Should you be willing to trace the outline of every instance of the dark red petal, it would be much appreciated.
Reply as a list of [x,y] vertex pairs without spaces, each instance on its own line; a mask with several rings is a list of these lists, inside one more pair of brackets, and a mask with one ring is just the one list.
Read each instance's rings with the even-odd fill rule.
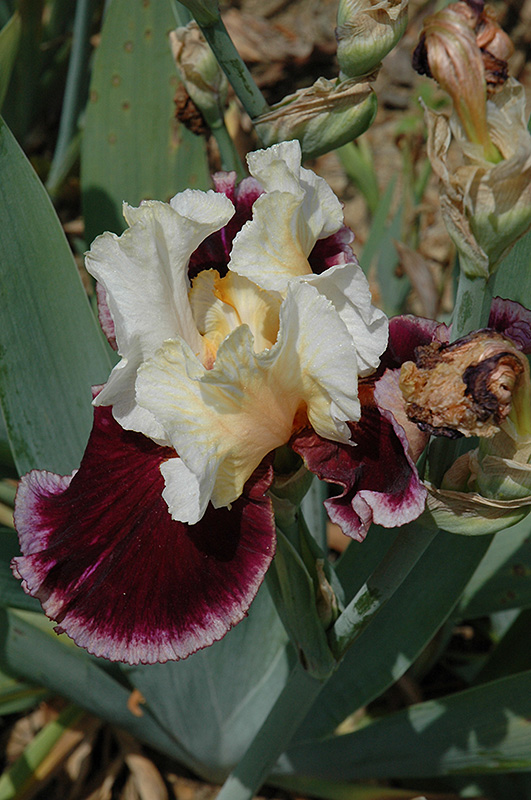
[[512,339],[515,343],[517,347],[525,353],[531,353],[531,312],[523,306],[517,302],[498,297],[494,297],[492,304],[488,326],[500,333]]
[[342,486],[344,491],[340,495],[325,502],[330,519],[340,525],[344,533],[359,541],[364,539],[371,522],[375,522],[386,527],[399,526],[417,518],[423,512],[426,493],[407,450],[407,440],[403,430],[394,419],[391,413],[378,409],[374,400],[374,385],[360,383],[360,398],[362,406],[362,415],[359,422],[350,424],[354,446],[330,441],[319,437],[312,429],[306,429],[292,437],[291,446],[303,459],[307,467],[321,479]]
[[320,274],[329,268],[338,264],[357,262],[350,245],[354,239],[354,235],[349,228],[344,225],[336,233],[329,236],[316,242],[308,258],[309,263],[313,273]]
[[382,366],[391,369],[396,368],[406,361],[415,361],[415,348],[419,346],[429,344],[433,341],[449,342],[449,330],[447,326],[430,319],[408,315],[394,317],[389,320],[389,342],[388,347],[382,358]]
[[75,641],[95,655],[131,663],[149,663],[181,659],[219,639],[243,617],[256,594],[274,554],[274,519],[270,500],[265,495],[272,479],[272,467],[263,464],[246,484],[242,497],[228,510],[209,507],[203,520],[192,527],[172,520],[161,494],[165,484],[159,469],[161,463],[176,454],[170,449],[161,447],[140,434],[123,430],[113,419],[110,407],[96,408],[94,426],[80,470],[70,478],[34,470],[23,478],[17,495],[15,519],[23,555],[13,560],[14,573],[23,580],[25,591],[39,598],[46,613]]

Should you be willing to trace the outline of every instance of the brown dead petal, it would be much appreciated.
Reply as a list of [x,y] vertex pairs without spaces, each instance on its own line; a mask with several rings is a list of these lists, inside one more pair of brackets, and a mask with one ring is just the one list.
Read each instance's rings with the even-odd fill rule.
[[455,438],[460,435],[490,437],[499,431],[499,427],[510,413],[512,392],[519,375],[524,371],[523,356],[508,339],[492,331],[485,330],[473,333],[449,345],[436,342],[416,349],[416,363],[406,361],[402,366],[400,376],[400,388],[405,399],[407,416],[425,432]]
[[422,308],[421,316],[433,319],[437,316],[439,296],[433,275],[425,258],[419,253],[411,249],[400,241],[394,240],[394,243],[397,250],[402,268],[408,277],[419,298]]
[[84,714],[78,721],[64,731],[54,746],[34,770],[32,776],[31,785],[25,788],[24,795],[24,800],[30,800],[42,791],[62,768],[72,752],[88,734],[89,738],[102,723],[88,714]]
[[36,709],[17,720],[11,729],[5,749],[5,754],[8,766],[15,761],[22,755],[25,748],[34,738],[39,731],[47,724],[57,718],[59,711],[47,702],[43,702]]
[[74,798],[84,784],[91,767],[91,759],[93,751],[94,742],[103,723],[95,718],[93,718],[94,726],[88,726],[84,737],[80,744],[70,755],[63,766],[66,774],[73,785],[68,798]]
[[140,800],[168,800],[168,793],[164,782],[158,770],[151,760],[144,755],[140,746],[134,738],[122,731],[116,730],[116,736],[128,768],[131,773]]

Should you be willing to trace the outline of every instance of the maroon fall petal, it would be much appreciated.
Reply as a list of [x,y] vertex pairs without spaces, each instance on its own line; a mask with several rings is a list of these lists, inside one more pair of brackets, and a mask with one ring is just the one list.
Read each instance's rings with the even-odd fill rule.
[[324,502],[330,519],[341,527],[345,534],[359,541],[364,539],[372,521],[389,528],[399,526],[417,518],[424,509],[426,493],[409,454],[406,435],[391,413],[377,407],[374,398],[374,386],[370,383],[362,383],[359,388],[363,414],[359,422],[350,424],[354,446],[323,439],[308,427],[291,439],[291,446],[303,459],[307,467],[321,479],[344,488],[341,494]]
[[159,469],[162,462],[175,455],[173,450],[161,447],[140,434],[123,430],[113,419],[111,407],[96,408],[93,430],[80,469],[70,477],[61,477],[45,471],[33,471],[22,479],[16,500],[15,520],[23,555],[13,560],[13,571],[23,582],[24,590],[40,600],[47,615],[59,623],[58,632],[66,632],[76,643],[95,655],[132,664],[182,659],[219,639],[245,616],[274,555],[275,531],[271,502],[265,494],[272,481],[272,467],[264,462],[247,482],[243,493],[230,510],[209,508],[203,519],[193,527],[172,520],[162,495],[164,480]]
[[354,239],[354,235],[348,227],[344,225],[336,233],[317,241],[314,246],[308,258],[308,261],[313,273],[320,274],[330,267],[340,264],[357,262],[350,245]]
[[523,306],[517,302],[498,297],[494,297],[492,304],[489,319],[489,327],[506,336],[512,339],[518,348],[527,354],[531,353],[531,312]]
[[398,368],[406,361],[415,360],[415,351],[416,347],[429,344],[433,341],[449,342],[449,328],[445,325],[430,319],[408,315],[394,317],[389,320],[389,340],[388,347],[381,360],[382,367],[391,369]]

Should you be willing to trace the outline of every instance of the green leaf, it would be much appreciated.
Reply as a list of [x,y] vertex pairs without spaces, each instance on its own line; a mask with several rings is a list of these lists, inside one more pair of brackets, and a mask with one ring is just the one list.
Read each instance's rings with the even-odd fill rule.
[[195,758],[184,749],[171,732],[163,730],[146,707],[142,716],[136,716],[127,708],[131,690],[115,679],[107,670],[117,669],[103,659],[100,664],[83,650],[77,647],[64,635],[59,638],[53,632],[41,630],[36,624],[39,620],[37,616],[0,608],[0,664],[3,669],[28,681],[47,688],[52,692],[64,697],[105,720],[124,728],[144,742],[195,770],[199,767]]
[[482,667],[473,683],[480,684],[522,671],[528,668],[531,663],[531,638],[529,634],[531,622],[531,609],[526,609],[519,614],[498,643]]
[[21,22],[19,13],[15,12],[8,22],[4,26],[0,32],[0,109],[1,109],[8,88],[12,70],[18,50],[21,28]]
[[267,781],[271,784],[298,794],[308,795],[323,800],[428,800],[433,797],[433,800],[451,800],[447,794],[434,796],[430,792],[427,796],[424,792],[421,799],[418,790],[412,790],[392,788],[388,786],[362,785],[340,781],[329,781],[321,779],[298,776],[275,776]]
[[20,17],[20,32],[17,56],[3,107],[3,112],[5,117],[19,141],[23,141],[29,132],[31,126],[42,106],[42,70],[44,55],[42,44],[42,20],[44,4],[43,0],[25,0],[17,4]]
[[446,697],[415,705],[381,719],[354,733],[331,737],[324,741],[303,744],[289,749],[286,759],[277,766],[280,773],[293,773],[342,780],[388,777],[397,778],[531,770],[531,670]]
[[508,255],[500,265],[494,277],[493,296],[500,296],[518,301],[529,309],[531,305],[531,271],[529,267],[531,260],[531,230],[517,242]]
[[22,681],[9,675],[0,670],[0,716],[21,712],[33,707],[49,695],[49,691],[40,687]]
[[[313,707],[297,734],[298,740],[330,735],[347,716],[377,697],[405,673],[447,618],[489,545],[489,537],[460,537],[441,531],[372,624],[356,639],[338,668],[323,690],[317,704]],[[378,528],[375,533],[383,537],[394,534]],[[370,542],[372,527],[368,538],[362,547]],[[337,569],[340,576],[345,573]]]
[[280,529],[277,527],[277,544],[275,557],[267,573],[267,585],[280,617],[301,660],[310,675],[321,679],[329,676],[335,667],[336,663],[329,646],[324,626],[318,614],[314,583],[300,555]]
[[37,466],[66,474],[78,466],[90,429],[92,417],[90,386],[105,381],[110,369],[110,361],[101,335],[89,306],[74,260],[56,214],[42,185],[5,124],[0,120],[0,231],[0,401],[15,461],[21,474]]
[[142,693],[151,712],[164,729],[172,732],[201,765],[197,770],[203,777],[213,780],[223,779],[232,766],[239,761],[262,724],[286,682],[293,659],[286,647],[287,637],[264,585],[253,603],[248,616],[215,645],[194,654],[184,661],[146,666],[122,667],[128,678]]
[[370,211],[373,215],[378,207],[380,196],[377,176],[374,165],[373,155],[368,140],[362,136],[355,141],[345,144],[336,151],[349,180],[353,183],[364,196]]
[[204,140],[192,134],[175,120],[173,99],[178,83],[176,68],[169,49],[168,32],[179,24],[186,24],[190,16],[182,9],[177,19],[170,0],[154,2],[112,0],[106,13],[100,44],[96,53],[82,148],[82,184],[87,242],[106,229],[119,233],[123,230],[122,201],[137,205],[145,198],[167,200],[186,187],[207,188],[209,181]]
[[20,549],[17,536],[14,530],[4,528],[0,528],[0,606],[8,606],[29,611],[41,612],[41,608],[40,603],[34,598],[26,594],[22,588],[21,582],[13,576],[10,566],[11,559],[20,554]]
[[470,619],[513,608],[531,607],[531,520],[527,518],[516,525],[496,535],[487,553],[475,572],[465,590],[454,615],[456,619]]

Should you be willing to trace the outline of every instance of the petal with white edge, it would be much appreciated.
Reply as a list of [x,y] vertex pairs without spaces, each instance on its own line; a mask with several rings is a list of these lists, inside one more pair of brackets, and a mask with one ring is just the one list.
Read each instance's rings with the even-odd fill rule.
[[46,613],[78,644],[95,655],[132,664],[182,659],[219,639],[245,616],[275,552],[275,528],[270,499],[265,495],[273,477],[271,467],[261,465],[244,488],[241,498],[229,510],[208,508],[199,526],[187,526],[172,520],[162,496],[164,483],[159,466],[179,461],[171,450],[161,447],[140,434],[124,430],[114,421],[110,408],[96,408],[93,429],[81,467],[73,477],[63,478],[48,472],[33,471],[22,479],[16,500],[15,518],[23,555],[13,561],[13,572],[22,580],[25,591],[40,600]]

